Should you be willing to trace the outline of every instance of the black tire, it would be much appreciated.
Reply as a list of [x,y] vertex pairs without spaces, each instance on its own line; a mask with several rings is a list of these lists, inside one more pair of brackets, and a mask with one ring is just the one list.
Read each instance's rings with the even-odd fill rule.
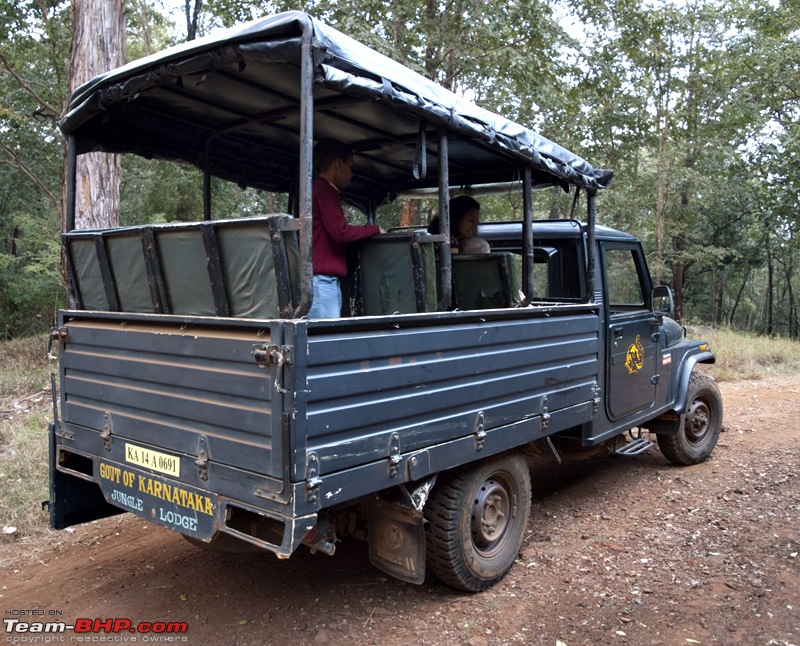
[[442,582],[456,589],[474,592],[485,590],[504,577],[518,556],[529,512],[531,492],[530,475],[526,461],[522,455],[506,454],[452,472],[449,476],[442,478],[434,489],[426,507],[425,515],[431,525],[427,540],[427,561],[430,571]]
[[713,378],[701,372],[692,372],[687,393],[687,405],[683,423],[675,434],[658,434],[657,441],[662,454],[674,463],[683,466],[698,464],[708,458],[716,445],[722,427],[723,415],[723,407],[721,395],[718,386]]

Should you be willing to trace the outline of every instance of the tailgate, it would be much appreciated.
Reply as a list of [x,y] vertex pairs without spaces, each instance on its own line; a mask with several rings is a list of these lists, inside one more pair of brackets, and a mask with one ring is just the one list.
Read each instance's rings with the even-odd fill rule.
[[61,368],[62,435],[78,451],[106,459],[124,460],[126,447],[138,447],[178,459],[182,467],[180,480],[232,498],[248,499],[258,490],[275,501],[286,495],[282,441],[279,420],[280,397],[273,398],[274,368],[260,366],[254,359],[253,350],[270,342],[273,332],[250,325],[130,322],[83,314],[78,318],[66,319],[61,328],[62,341]]

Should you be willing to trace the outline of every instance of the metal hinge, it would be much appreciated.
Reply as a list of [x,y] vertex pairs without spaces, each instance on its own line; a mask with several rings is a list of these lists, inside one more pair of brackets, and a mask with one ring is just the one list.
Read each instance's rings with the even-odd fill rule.
[[486,436],[484,414],[481,410],[477,415],[476,419],[474,436],[475,434],[475,445],[476,451],[480,451],[484,448]]
[[198,441],[197,458],[195,461],[198,471],[198,475],[201,480],[206,481],[208,480],[208,468],[209,454],[206,436],[201,435]]
[[592,393],[593,397],[592,402],[592,411],[593,415],[597,414],[601,402],[600,395],[601,390],[598,384],[596,382],[592,388]]
[[105,450],[110,452],[112,448],[111,438],[113,431],[113,424],[110,412],[106,412],[104,415],[104,423],[103,430],[100,435],[100,437],[103,441],[104,446]]
[[253,346],[252,354],[256,362],[262,365],[268,366],[277,365],[275,366],[290,365],[293,363],[293,347],[289,345],[282,345],[282,346],[262,344],[258,344]]
[[541,424],[542,430],[546,430],[549,426],[550,416],[548,406],[548,398],[544,396],[542,404],[542,420]]
[[314,452],[307,455],[306,489],[308,503],[313,503],[317,501],[320,485],[321,487],[322,480],[320,476],[319,464],[317,456]]
[[403,458],[400,452],[399,434],[393,433],[390,438],[389,453],[388,463],[389,477],[393,478],[398,477],[400,465],[402,462]]

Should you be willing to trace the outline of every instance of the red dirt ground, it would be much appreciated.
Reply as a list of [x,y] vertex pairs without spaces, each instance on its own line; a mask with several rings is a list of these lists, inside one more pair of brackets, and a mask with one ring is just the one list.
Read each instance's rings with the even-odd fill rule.
[[[26,619],[18,611],[44,611],[32,620],[73,622],[79,618],[127,618],[139,622],[188,622],[186,635],[103,634],[106,643],[157,641],[201,645],[232,644],[465,645],[536,644],[575,646],[601,644],[669,645],[708,644],[781,645],[800,644],[800,445],[800,376],[766,381],[721,383],[725,406],[725,429],[710,461],[693,467],[674,467],[655,449],[634,458],[603,457],[561,468],[546,464],[534,470],[532,511],[521,556],[505,580],[481,594],[459,594],[433,581],[417,587],[388,578],[369,564],[365,544],[349,539],[339,544],[334,558],[301,550],[287,562],[268,555],[225,555],[198,550],[171,532],[125,515],[78,527],[72,532],[52,532],[35,551],[16,541],[0,544],[0,606],[5,618]],[[4,643],[34,643],[37,635],[2,632]],[[87,636],[66,634],[63,643],[77,643]]]

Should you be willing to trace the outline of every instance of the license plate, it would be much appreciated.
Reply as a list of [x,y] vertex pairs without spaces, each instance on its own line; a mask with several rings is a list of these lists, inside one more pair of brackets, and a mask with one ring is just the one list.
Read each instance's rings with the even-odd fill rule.
[[217,528],[218,501],[214,494],[126,465],[100,460],[97,464],[96,478],[108,503],[131,512],[145,519],[173,530],[199,538],[212,538]]
[[129,443],[125,443],[125,460],[126,462],[177,477],[180,477],[180,459],[174,456],[135,445]]

